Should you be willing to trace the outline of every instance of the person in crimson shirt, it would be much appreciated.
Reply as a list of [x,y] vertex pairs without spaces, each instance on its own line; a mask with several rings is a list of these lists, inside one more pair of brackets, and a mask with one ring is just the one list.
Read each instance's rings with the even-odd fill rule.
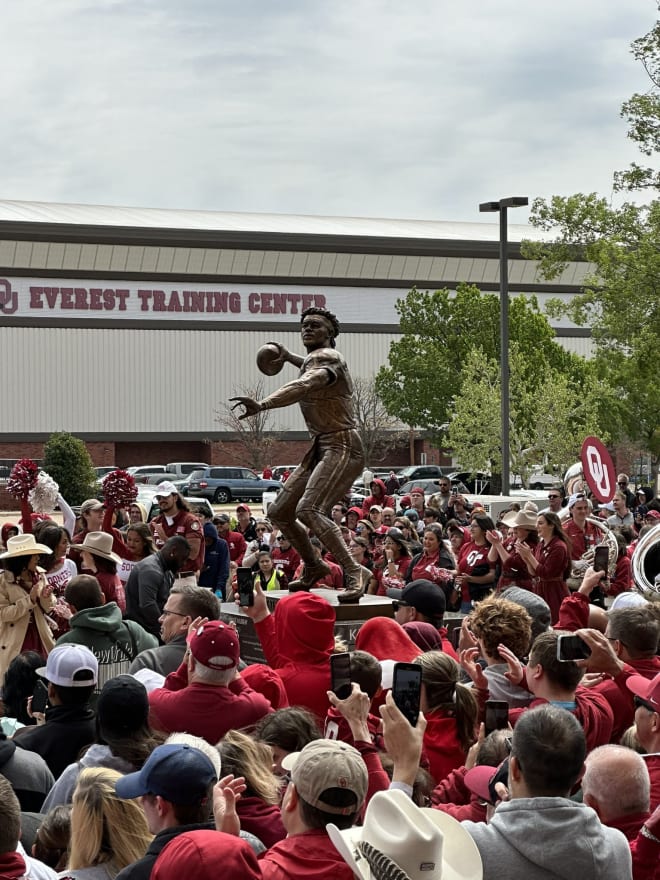
[[424,530],[422,541],[423,545],[422,552],[414,556],[409,564],[405,579],[407,583],[421,579],[429,580],[443,589],[448,605],[453,589],[453,576],[454,562],[443,540],[441,527],[437,524],[432,524]]
[[[641,605],[617,608],[614,604],[608,615],[605,636],[617,658],[636,674],[650,680],[660,673],[660,658],[655,654],[660,640],[660,614],[640,597]],[[559,629],[572,632],[589,626],[589,595],[592,589],[600,583],[602,574],[589,567],[578,591],[565,599],[561,606],[558,624]],[[612,742],[619,742],[626,729],[634,723],[635,708],[630,692],[617,686],[615,682],[606,677],[595,683],[594,689],[605,696],[613,709],[614,719]]]
[[[334,590],[343,590],[344,586],[344,576],[342,568],[335,562],[332,561],[327,555],[324,557],[322,551],[322,546],[320,540],[313,535],[310,540],[319,560],[323,560],[330,569],[329,573],[325,575],[314,583],[314,587],[327,587]],[[301,561],[301,564],[296,572],[296,576],[302,576],[303,565]]]
[[561,522],[556,514],[545,512],[538,515],[537,529],[540,540],[533,550],[520,541],[516,542],[515,549],[524,560],[533,579],[533,591],[547,602],[551,611],[551,619],[553,623],[557,621],[562,600],[569,594],[566,579],[570,573],[570,540],[564,532]]
[[371,482],[370,487],[371,494],[363,501],[362,510],[362,516],[365,517],[369,514],[371,507],[375,505],[381,508],[387,507],[394,508],[395,504],[393,496],[387,494],[384,482],[380,479],[376,478]]
[[491,518],[485,514],[477,513],[472,516],[470,524],[470,542],[463,550],[457,565],[456,587],[461,591],[461,613],[469,613],[472,609],[474,601],[478,601],[486,596],[492,590],[495,580],[495,562],[489,561],[489,554],[491,546],[487,536],[488,532],[494,531],[494,524]]
[[503,540],[499,531],[495,529],[487,532],[487,537],[491,545],[488,556],[489,562],[500,562],[501,571],[496,590],[500,592],[510,586],[518,586],[532,591],[532,577],[525,562],[515,548],[516,541],[522,541],[533,550],[538,542],[537,525],[537,514],[530,509],[518,511],[514,514],[508,514],[503,517],[502,522],[513,530],[513,537]]
[[569,536],[571,544],[571,560],[579,560],[585,552],[600,543],[601,537],[601,531],[592,523],[587,520],[592,506],[584,494],[572,494],[569,500],[568,506],[570,513],[570,518],[563,523],[564,532]]
[[269,480],[273,478],[273,474],[272,469],[269,465],[265,467],[262,473],[262,479]]
[[231,530],[231,523],[229,515],[225,514],[220,514],[214,517],[213,522],[218,532],[218,536],[226,542],[229,548],[230,562],[235,563],[240,567],[247,550],[247,544],[243,535],[239,532]]
[[154,542],[158,551],[163,547],[168,538],[176,536],[185,538],[190,547],[190,554],[182,569],[185,572],[199,572],[203,567],[205,544],[204,546],[202,525],[200,519],[189,511],[186,503],[172,482],[164,481],[158,485],[154,496],[162,512],[150,522],[150,526],[154,535]]
[[275,565],[275,568],[281,570],[286,576],[288,581],[293,580],[296,572],[301,562],[301,557],[292,545],[289,538],[284,533],[280,532],[277,536],[275,545],[271,551],[271,557]]
[[194,629],[196,621],[188,638],[188,649],[181,665],[177,671],[168,675],[162,687],[149,692],[150,721],[152,728],[168,733],[183,731],[202,738],[214,746],[229,729],[253,726],[273,709],[265,697],[251,689],[239,674],[240,644],[238,635],[235,629],[219,621],[208,621]]

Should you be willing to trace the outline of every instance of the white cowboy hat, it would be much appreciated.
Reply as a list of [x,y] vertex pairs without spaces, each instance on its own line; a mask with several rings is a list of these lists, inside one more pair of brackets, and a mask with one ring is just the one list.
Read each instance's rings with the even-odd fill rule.
[[7,549],[5,553],[0,554],[0,559],[17,557],[22,556],[30,556],[44,554],[51,554],[53,550],[45,545],[36,542],[33,534],[29,533],[10,537],[7,541]]
[[96,531],[94,532],[88,532],[84,539],[83,543],[79,544],[71,543],[70,550],[82,551],[84,550],[96,556],[121,564],[122,560],[118,555],[112,552],[113,536],[105,532]]
[[417,807],[402,791],[395,789],[376,793],[368,804],[363,826],[341,831],[332,823],[327,826],[328,833],[334,845],[359,880],[429,880],[483,880],[483,868],[480,853],[473,839],[457,820],[442,811]]

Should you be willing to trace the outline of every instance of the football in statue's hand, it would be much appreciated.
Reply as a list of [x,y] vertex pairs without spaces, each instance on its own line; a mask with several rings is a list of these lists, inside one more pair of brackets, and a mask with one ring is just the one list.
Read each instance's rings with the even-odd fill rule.
[[280,372],[284,363],[279,346],[272,343],[267,343],[258,350],[256,359],[258,368],[264,375],[273,376]]

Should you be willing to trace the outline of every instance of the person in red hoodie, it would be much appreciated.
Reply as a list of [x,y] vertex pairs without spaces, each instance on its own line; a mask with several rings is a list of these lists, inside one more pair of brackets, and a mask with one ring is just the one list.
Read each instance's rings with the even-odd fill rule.
[[388,507],[395,508],[395,504],[394,497],[387,494],[385,483],[380,479],[376,478],[370,484],[370,490],[371,494],[364,499],[362,506],[361,517],[367,517],[372,506],[376,505],[382,508]]
[[275,545],[271,550],[271,557],[276,568],[282,571],[286,576],[288,581],[293,580],[296,572],[301,562],[301,557],[297,551],[292,545],[289,537],[282,532],[278,532]]
[[273,615],[268,609],[265,595],[257,583],[254,594],[254,606],[241,608],[253,621],[267,661],[279,674],[285,687],[290,705],[306,707],[312,711],[323,725],[329,705],[327,693],[331,686],[329,658],[334,649],[334,635],[335,611],[329,602],[317,595],[302,591],[284,597],[278,601]]

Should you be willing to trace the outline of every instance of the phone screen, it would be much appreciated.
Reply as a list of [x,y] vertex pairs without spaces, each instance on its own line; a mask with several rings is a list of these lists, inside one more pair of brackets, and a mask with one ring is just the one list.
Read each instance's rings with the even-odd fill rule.
[[416,726],[420,709],[420,698],[422,671],[421,665],[397,662],[394,666],[392,694],[395,704],[404,715],[412,726]]
[[32,697],[31,711],[34,712],[44,713],[48,703],[48,689],[42,681],[38,680],[35,685]]
[[591,654],[591,649],[579,636],[573,635],[564,635],[558,637],[557,648],[557,659],[565,662],[588,658]]
[[237,582],[240,606],[250,607],[254,605],[254,583],[252,571],[249,567],[239,567],[237,570]]
[[339,700],[346,700],[350,695],[352,691],[350,663],[350,656],[348,652],[336,654],[330,656],[331,674],[331,688]]
[[595,571],[603,572],[607,572],[608,568],[609,554],[609,549],[607,545],[599,545],[595,547],[594,554],[594,560],[593,567]]
[[487,735],[493,731],[499,729],[507,728],[509,716],[509,704],[505,701],[488,700],[485,704],[485,731]]

